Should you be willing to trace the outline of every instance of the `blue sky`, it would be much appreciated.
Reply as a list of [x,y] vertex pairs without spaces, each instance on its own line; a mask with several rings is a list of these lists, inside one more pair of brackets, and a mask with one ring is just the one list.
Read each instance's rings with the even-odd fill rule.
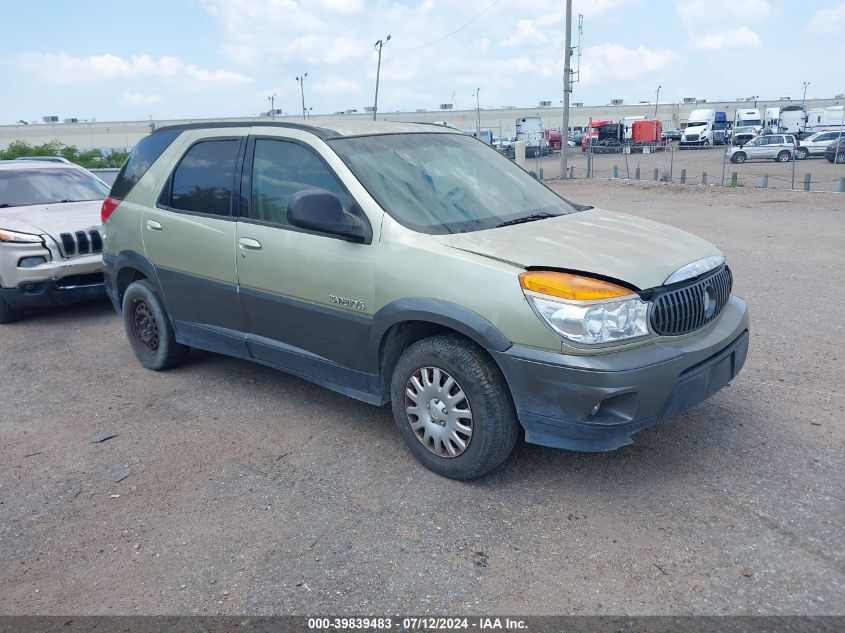
[[[301,110],[297,75],[306,72],[306,105],[319,114],[371,105],[377,59],[372,44],[389,33],[392,37],[384,51],[379,111],[432,109],[453,99],[459,108],[475,107],[475,89],[480,87],[481,107],[532,106],[541,100],[561,100],[563,59],[563,0],[254,0],[147,0],[143,2],[101,2],[52,0],[26,4],[8,3],[3,13],[15,27],[4,32],[4,54],[0,60],[0,123],[39,119],[44,114],[102,120],[253,115],[269,107],[267,96],[275,92],[277,107],[294,114]],[[810,81],[808,96],[828,97],[845,92],[845,73],[838,71],[845,53],[845,0],[575,0],[575,13],[584,13],[584,41],[580,81],[572,100],[601,105],[616,97],[630,103],[652,99],[659,84],[661,101],[693,96],[713,100],[759,95],[764,99],[801,95],[803,81]],[[483,12],[475,21],[437,44],[428,45],[455,30]]]

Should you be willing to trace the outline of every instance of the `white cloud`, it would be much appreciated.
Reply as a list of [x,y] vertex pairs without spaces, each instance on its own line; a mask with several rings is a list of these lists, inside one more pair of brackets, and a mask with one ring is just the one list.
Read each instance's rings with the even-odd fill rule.
[[21,66],[26,70],[37,73],[52,83],[64,84],[150,77],[195,85],[220,84],[242,84],[252,82],[251,78],[241,74],[224,70],[203,70],[192,64],[186,64],[178,58],[170,56],[153,57],[149,55],[135,55],[125,58],[111,54],[96,55],[85,57],[75,57],[65,52],[53,53],[36,53],[30,52],[22,54],[20,58]]
[[359,83],[353,80],[336,75],[331,75],[326,78],[315,83],[314,90],[321,94],[333,95],[359,92],[362,88]]
[[836,33],[845,30],[845,0],[842,0],[839,4],[829,7],[818,9],[813,15],[810,21],[805,28],[806,31],[816,33]]
[[745,48],[762,46],[762,39],[751,27],[770,17],[774,11],[769,0],[678,0],[676,7],[679,18],[686,29],[691,47],[702,50],[718,50],[730,48]]
[[641,45],[636,48],[628,48],[618,44],[603,44],[585,48],[581,64],[581,81],[586,84],[593,84],[611,81],[626,80],[636,80],[647,74],[658,72],[679,61],[679,55],[672,50],[653,50]]
[[151,105],[153,104],[160,103],[162,99],[159,95],[128,92],[122,92],[119,101],[120,105],[133,106]]
[[762,40],[758,35],[747,27],[738,28],[702,35],[691,42],[691,45],[695,48],[705,50],[720,50],[730,48],[750,48],[762,46]]

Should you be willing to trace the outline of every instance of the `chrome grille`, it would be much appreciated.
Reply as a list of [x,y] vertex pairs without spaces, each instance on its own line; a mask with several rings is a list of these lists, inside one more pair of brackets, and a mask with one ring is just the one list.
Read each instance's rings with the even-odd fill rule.
[[654,306],[651,315],[651,326],[655,333],[662,335],[681,335],[702,327],[719,316],[727,303],[732,289],[732,273],[726,265],[705,278],[657,292],[652,298]]
[[698,141],[700,135],[696,134],[690,134],[685,137],[687,141]]
[[60,234],[60,241],[64,257],[71,257],[77,255],[84,255],[101,252],[102,250],[102,236],[98,230],[90,230],[88,231],[78,231],[74,233],[64,233]]

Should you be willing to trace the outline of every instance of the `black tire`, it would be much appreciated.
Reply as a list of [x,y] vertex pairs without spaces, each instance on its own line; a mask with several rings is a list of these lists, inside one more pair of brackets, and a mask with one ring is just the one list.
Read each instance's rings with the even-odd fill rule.
[[732,163],[740,164],[744,163],[747,159],[747,155],[743,152],[737,152],[730,159]]
[[2,298],[0,298],[0,324],[8,324],[20,319],[21,313],[17,310],[13,308]]
[[189,351],[188,347],[177,343],[172,325],[162,302],[154,285],[146,279],[131,283],[123,297],[123,318],[126,335],[137,358],[144,367],[154,370],[165,370],[176,366],[185,360]]
[[795,156],[797,160],[802,160],[806,159],[809,155],[809,151],[805,148],[798,148],[795,152]]
[[779,162],[790,162],[792,155],[788,150],[783,150],[777,154],[776,161]]
[[[468,480],[487,474],[505,461],[512,451],[518,436],[519,424],[510,392],[501,371],[485,353],[473,343],[457,335],[443,335],[417,341],[402,353],[391,378],[391,396],[394,419],[400,434],[414,456],[436,474],[453,479]],[[435,440],[426,445],[412,427],[412,415],[405,408],[414,403],[406,393],[406,388],[415,375],[428,369],[437,369],[447,374],[439,381],[445,389],[449,377],[454,378],[453,392],[463,391],[465,398],[453,401],[456,409],[464,402],[471,413],[471,434],[463,451],[455,456],[441,456],[434,450],[444,450],[445,444],[438,445]],[[431,428],[437,428],[430,416]],[[422,418],[414,416],[418,424]],[[435,384],[431,373],[430,384]],[[459,448],[457,444],[453,444],[453,449]]]

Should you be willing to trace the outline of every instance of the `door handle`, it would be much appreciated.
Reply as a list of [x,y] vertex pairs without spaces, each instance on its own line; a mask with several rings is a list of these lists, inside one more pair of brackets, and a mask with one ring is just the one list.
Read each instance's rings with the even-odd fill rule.
[[154,220],[146,220],[146,229],[153,231],[162,231],[163,229],[162,225],[158,221]]
[[262,247],[260,242],[252,238],[240,238],[238,242],[241,249],[252,250],[261,250]]

